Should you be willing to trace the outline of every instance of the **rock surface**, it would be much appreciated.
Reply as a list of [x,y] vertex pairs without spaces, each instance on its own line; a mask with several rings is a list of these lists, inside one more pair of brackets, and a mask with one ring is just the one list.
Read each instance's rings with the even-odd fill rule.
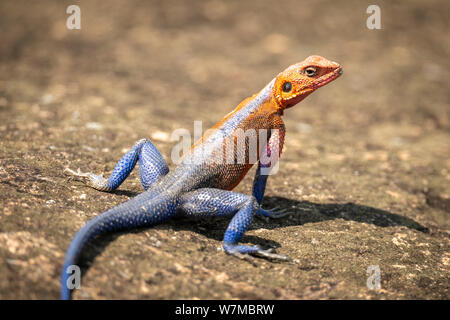
[[[449,299],[450,273],[449,229],[450,225],[449,73],[448,1],[414,1],[406,4],[378,1],[382,11],[382,30],[366,29],[366,4],[359,1],[312,1],[302,5],[297,1],[284,1],[276,7],[268,1],[190,1],[180,5],[178,1],[80,1],[82,16],[81,30],[67,30],[65,1],[0,1],[0,26],[3,31],[0,43],[0,172],[0,299],[55,299],[59,297],[59,279],[66,248],[75,232],[94,216],[142,191],[135,171],[116,193],[102,193],[67,179],[63,172],[64,167],[109,173],[125,150],[141,137],[151,138],[171,165],[170,152],[177,142],[169,138],[175,129],[185,128],[193,132],[193,120],[201,120],[206,130],[236,106],[244,98],[258,91],[281,70],[313,53],[341,62],[345,75],[286,112],[287,141],[278,173],[269,179],[264,206],[290,208],[292,215],[282,220],[266,222],[255,220],[242,242],[271,247],[293,259],[292,264],[257,260],[257,266],[233,258],[218,250],[228,220],[173,221],[151,228],[105,236],[90,245],[83,259],[82,287],[73,296],[77,299],[123,298],[128,299],[337,299]],[[378,266],[381,273],[381,290],[367,288],[369,266]],[[253,170],[236,190],[250,194]]]

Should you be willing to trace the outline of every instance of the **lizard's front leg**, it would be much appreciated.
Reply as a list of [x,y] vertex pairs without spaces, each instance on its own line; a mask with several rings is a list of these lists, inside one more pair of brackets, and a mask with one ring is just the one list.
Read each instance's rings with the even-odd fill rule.
[[[258,167],[256,171],[253,186],[253,195],[255,198],[259,205],[261,205],[265,190],[270,170],[276,165],[281,154],[284,142],[285,128],[281,118],[277,118],[275,127],[272,131],[269,140],[260,155],[260,159],[258,163]],[[277,210],[277,208],[265,210],[259,207],[256,213],[256,215],[260,217],[281,218],[289,214],[286,210]]]
[[284,255],[273,253],[273,249],[265,250],[257,246],[238,245],[239,242],[251,224],[253,216],[259,206],[255,198],[252,196],[225,190],[210,188],[203,188],[184,194],[181,198],[178,210],[183,215],[193,217],[206,217],[233,216],[225,233],[223,241],[223,247],[226,253],[243,259],[250,260],[250,255],[255,255],[275,259],[288,261],[291,259]]
[[90,172],[85,173],[80,171],[81,170],[75,171],[65,167],[65,173],[74,176],[95,189],[103,191],[112,191],[119,187],[122,182],[127,178],[139,159],[139,171],[141,183],[145,191],[155,182],[160,178],[169,172],[168,166],[162,156],[153,144],[146,139],[141,139],[135,143],[132,149],[127,152],[118,162],[109,178],[105,179],[102,175],[97,175]]

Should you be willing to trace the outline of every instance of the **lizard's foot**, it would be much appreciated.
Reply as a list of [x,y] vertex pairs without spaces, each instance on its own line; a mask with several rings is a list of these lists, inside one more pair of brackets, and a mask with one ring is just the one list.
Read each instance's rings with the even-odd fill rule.
[[292,213],[293,212],[288,211],[288,209],[283,209],[279,210],[279,207],[274,207],[276,208],[269,209],[267,210],[260,208],[256,211],[256,216],[260,218],[265,219],[267,222],[267,218],[271,218],[276,219],[284,217]]
[[226,252],[229,254],[239,259],[245,260],[251,264],[256,267],[257,265],[254,257],[248,254],[244,254],[237,252]]
[[234,245],[228,244],[224,244],[223,246],[226,253],[234,256],[238,258],[243,259],[255,265],[253,255],[265,258],[284,261],[292,261],[288,256],[274,253],[274,249],[270,248],[271,249],[263,249],[258,246]]
[[284,261],[292,261],[292,260],[289,256],[275,253],[273,248],[271,248],[264,250],[262,249],[255,252],[252,254],[266,258]]
[[110,188],[108,188],[107,183],[108,181],[101,175],[97,175],[90,172],[82,172],[79,167],[76,172],[68,168],[65,168],[63,172],[77,180],[82,182],[91,187],[98,190],[105,191],[110,191]]

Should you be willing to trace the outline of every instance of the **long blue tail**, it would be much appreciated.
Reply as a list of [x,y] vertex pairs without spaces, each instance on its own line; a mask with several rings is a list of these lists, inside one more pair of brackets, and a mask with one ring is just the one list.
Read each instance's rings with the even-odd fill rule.
[[164,196],[155,197],[148,191],[147,191],[99,215],[91,220],[82,228],[75,235],[67,251],[61,277],[61,299],[66,300],[70,300],[73,289],[70,288],[68,281],[71,274],[70,266],[75,265],[84,247],[94,238],[102,234],[152,225],[159,223],[171,217],[175,212],[176,206],[174,200]]

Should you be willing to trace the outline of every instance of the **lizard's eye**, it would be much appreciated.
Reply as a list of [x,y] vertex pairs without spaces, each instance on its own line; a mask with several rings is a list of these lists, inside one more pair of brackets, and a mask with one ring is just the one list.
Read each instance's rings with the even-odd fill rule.
[[305,69],[305,73],[308,77],[312,77],[316,75],[317,73],[317,69],[314,67],[309,67]]
[[292,86],[291,82],[285,82],[283,85],[282,90],[285,92],[290,92],[292,90]]

